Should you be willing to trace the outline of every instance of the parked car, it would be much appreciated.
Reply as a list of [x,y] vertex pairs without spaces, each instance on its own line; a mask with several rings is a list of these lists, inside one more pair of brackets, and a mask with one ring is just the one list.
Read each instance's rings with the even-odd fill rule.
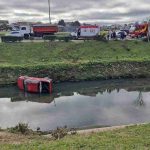
[[72,38],[73,39],[77,39],[77,32],[71,32],[70,35]]
[[119,30],[121,31],[116,31],[116,36],[117,38],[121,38],[121,35],[124,35],[125,38],[127,36],[127,32],[123,31]]

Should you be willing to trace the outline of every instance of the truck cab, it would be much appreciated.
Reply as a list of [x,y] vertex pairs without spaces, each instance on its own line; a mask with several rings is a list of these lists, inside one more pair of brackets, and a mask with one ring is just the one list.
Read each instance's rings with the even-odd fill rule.
[[32,36],[33,35],[33,31],[32,27],[28,26],[15,26],[15,28],[14,26],[12,30],[9,34],[9,36],[23,37],[25,38],[23,39],[29,39],[31,35]]
[[29,39],[29,38],[33,33],[33,31],[31,27],[29,26],[20,26],[19,29],[21,36],[22,34],[25,39]]

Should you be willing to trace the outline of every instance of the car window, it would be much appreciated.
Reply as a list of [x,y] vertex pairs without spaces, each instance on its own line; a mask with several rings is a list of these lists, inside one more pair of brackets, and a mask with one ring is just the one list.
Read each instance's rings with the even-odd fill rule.
[[21,30],[26,30],[26,27],[22,27]]

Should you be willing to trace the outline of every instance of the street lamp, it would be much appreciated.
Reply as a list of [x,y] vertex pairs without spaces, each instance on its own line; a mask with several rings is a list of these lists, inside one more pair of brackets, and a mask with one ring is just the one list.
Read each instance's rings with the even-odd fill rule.
[[49,22],[51,25],[51,18],[50,5],[50,0],[48,0],[49,12]]

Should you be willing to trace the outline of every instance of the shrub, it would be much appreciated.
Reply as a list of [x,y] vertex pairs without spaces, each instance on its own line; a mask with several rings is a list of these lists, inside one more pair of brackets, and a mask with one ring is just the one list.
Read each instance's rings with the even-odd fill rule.
[[145,42],[146,42],[150,41],[150,37],[148,41],[148,39],[147,36],[146,38],[141,39]]
[[22,123],[20,123],[14,127],[8,128],[8,131],[12,133],[18,133],[25,134],[29,133],[30,130],[28,124]]
[[76,135],[77,134],[77,130],[74,128],[70,129],[71,136],[72,135]]
[[51,136],[52,134],[52,137],[56,140],[58,140],[66,136],[67,135],[69,130],[68,131],[67,127],[57,127],[57,129],[52,131]]
[[42,38],[45,40],[54,41],[56,40],[68,42],[72,39],[71,38],[70,36],[56,35],[46,35]]
[[0,126],[0,131],[4,131],[3,130]]
[[46,35],[42,38],[45,40],[54,41],[56,40],[56,36],[54,35]]
[[19,41],[19,42],[23,40],[23,37],[19,37],[11,36],[2,36],[1,39],[2,42],[15,42]]
[[57,36],[56,39],[60,40],[58,41],[63,41],[68,42],[72,39],[71,38],[70,36]]
[[107,42],[107,40],[105,36],[106,35],[99,35],[95,37],[95,40],[100,41]]

